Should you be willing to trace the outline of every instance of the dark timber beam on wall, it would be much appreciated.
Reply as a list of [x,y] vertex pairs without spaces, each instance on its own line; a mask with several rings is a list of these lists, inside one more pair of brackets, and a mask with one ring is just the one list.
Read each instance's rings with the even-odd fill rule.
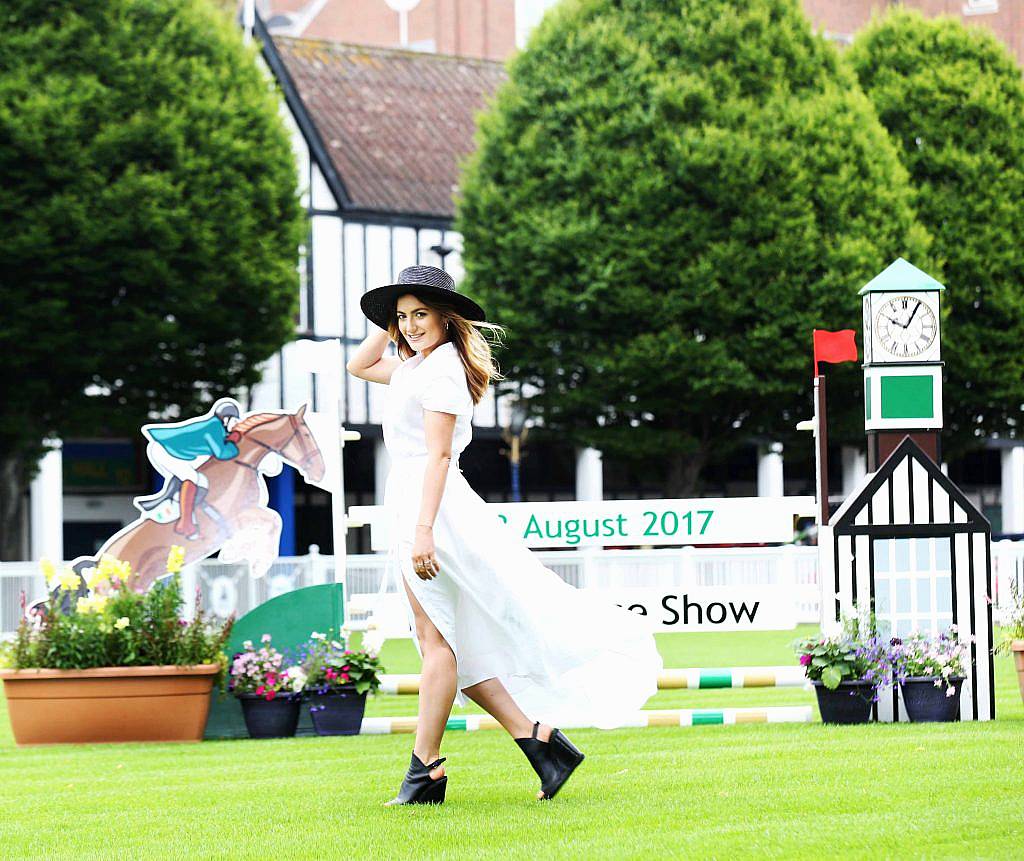
[[[834,535],[877,534],[874,530],[885,529],[889,535],[902,535],[911,533],[899,532],[905,527],[886,524],[868,526],[855,524],[856,517],[869,505],[874,495],[886,485],[885,489],[889,496],[889,517],[893,517],[893,479],[895,469],[904,456],[917,461],[925,471],[929,479],[947,492],[949,503],[948,521],[954,521],[955,507],[959,506],[965,512],[966,523],[937,524],[946,531],[981,531],[990,533],[990,524],[984,516],[959,489],[920,448],[912,437],[908,435],[858,494],[857,498],[833,524]],[[928,534],[939,534],[930,531],[936,524],[918,524],[917,528]],[[959,527],[972,527],[965,530]],[[911,483],[910,492],[914,489]]]
[[451,232],[451,219],[445,216],[410,213],[390,213],[356,208],[336,209],[327,209],[311,207],[307,212],[311,216],[333,217],[342,219],[349,223],[356,223],[364,225],[403,227],[414,229],[433,229]]
[[843,531],[834,533],[838,535],[856,536],[861,535],[876,538],[921,537],[944,537],[952,533],[963,534],[984,532],[985,531],[975,524],[958,522],[952,523],[885,524],[863,525],[855,525],[844,527]]
[[324,210],[310,206],[308,213],[312,215],[329,215],[371,224],[402,226],[447,230],[451,229],[453,219],[450,215],[439,213],[398,213],[375,211],[355,206],[343,180],[336,170],[327,147],[261,17],[257,14],[255,18],[254,34],[260,40],[262,56],[279,84],[287,104],[310,150],[311,158],[320,169],[331,192],[340,208],[336,210]]
[[368,224],[425,229],[451,230],[452,219],[446,216],[426,213],[390,213],[370,210],[353,207],[345,207],[341,214],[349,222],[357,221]]

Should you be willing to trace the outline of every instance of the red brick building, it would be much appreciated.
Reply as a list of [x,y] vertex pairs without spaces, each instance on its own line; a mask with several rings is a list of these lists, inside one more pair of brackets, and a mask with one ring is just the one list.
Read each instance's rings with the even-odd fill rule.
[[946,15],[960,18],[966,25],[988,27],[1013,53],[1019,64],[1024,65],[1024,0],[801,0],[804,10],[817,29],[829,37],[842,43],[851,43],[857,31],[868,23],[873,14],[880,14],[890,7],[900,6],[921,11],[927,17]]
[[[516,49],[516,8],[524,5],[513,0],[421,0],[407,15],[407,46],[417,50],[493,60],[504,60]],[[400,14],[392,9],[385,0],[256,0],[256,8],[273,34],[382,47],[398,47],[402,46]]]
[[[413,49],[502,61],[525,41],[526,34],[537,23],[544,9],[554,5],[558,0],[421,0],[407,15],[406,44]],[[1020,64],[1024,66],[1024,0],[800,0],[814,27],[836,41],[847,45],[873,15],[899,5],[919,10],[927,16],[948,15],[961,18],[967,25],[988,27],[1008,46]],[[256,0],[257,8],[271,32],[282,35],[384,47],[401,46],[400,17],[385,0]]]

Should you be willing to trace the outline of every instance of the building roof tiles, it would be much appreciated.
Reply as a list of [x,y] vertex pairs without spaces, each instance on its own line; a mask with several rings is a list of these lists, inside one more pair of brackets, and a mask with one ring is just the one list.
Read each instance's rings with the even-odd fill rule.
[[474,149],[475,115],[506,77],[503,64],[479,59],[274,36],[275,47],[347,193],[346,208],[389,214],[453,218],[460,161]]

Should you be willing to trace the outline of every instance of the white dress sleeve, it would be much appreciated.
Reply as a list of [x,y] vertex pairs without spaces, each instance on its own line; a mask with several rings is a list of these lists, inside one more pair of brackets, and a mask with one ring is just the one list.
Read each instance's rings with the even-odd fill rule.
[[442,363],[436,368],[419,393],[422,409],[459,415],[472,416],[474,406],[461,361]]

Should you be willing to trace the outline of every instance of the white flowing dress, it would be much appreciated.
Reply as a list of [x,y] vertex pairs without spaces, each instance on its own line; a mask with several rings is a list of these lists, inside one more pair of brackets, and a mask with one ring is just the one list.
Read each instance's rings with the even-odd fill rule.
[[[457,706],[468,704],[462,688],[497,677],[529,718],[553,725],[610,728],[624,725],[657,689],[658,672],[664,667],[650,628],[641,617],[587,591],[574,588],[541,563],[512,529],[501,522],[465,479],[458,465],[459,455],[471,441],[473,405],[462,363],[454,344],[445,341],[425,357],[420,353],[404,361],[394,372],[389,386],[383,437],[392,462],[386,485],[384,505],[390,519],[390,556],[425,612],[455,653],[457,666]],[[432,531],[440,573],[430,580],[421,580],[412,568],[412,545],[422,500],[422,482],[427,453],[424,428],[424,409],[456,415],[451,464]],[[416,635],[412,605],[404,599],[417,651],[423,655]]]

